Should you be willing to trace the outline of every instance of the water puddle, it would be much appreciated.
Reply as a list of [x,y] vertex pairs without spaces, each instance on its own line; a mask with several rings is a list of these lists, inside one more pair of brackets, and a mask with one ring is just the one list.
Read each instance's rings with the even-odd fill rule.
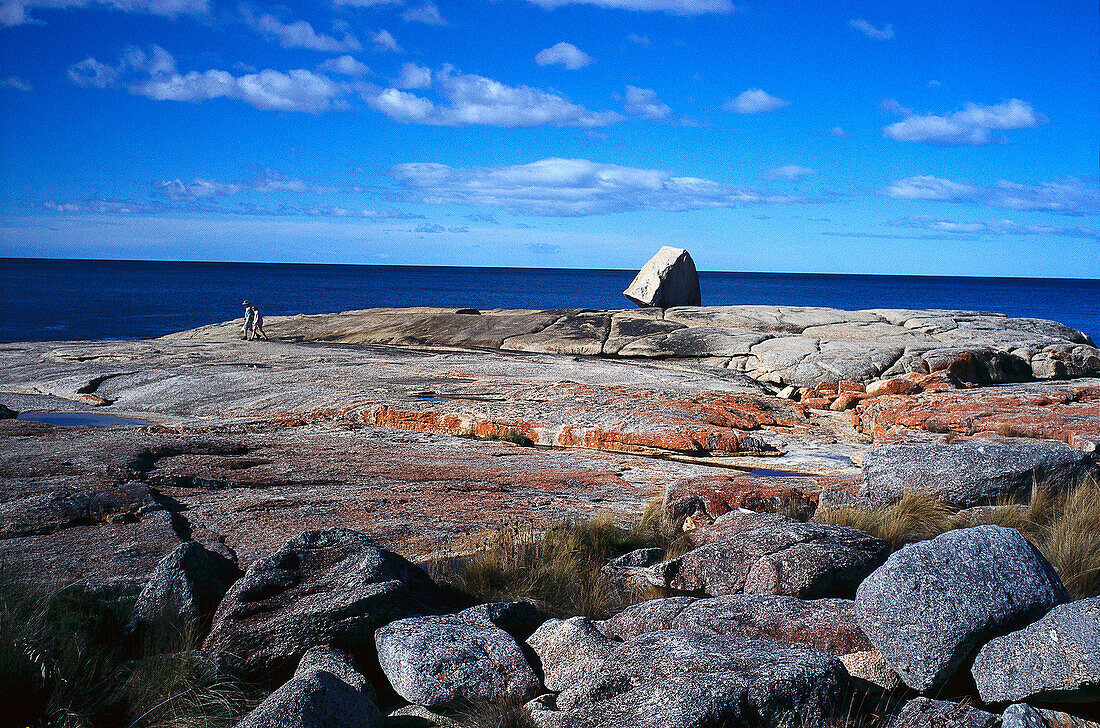
[[90,427],[135,427],[151,425],[149,421],[106,414],[79,412],[21,412],[15,419],[69,427],[92,426]]
[[812,477],[811,474],[786,471],[765,469],[754,469],[749,472],[748,475],[758,477]]

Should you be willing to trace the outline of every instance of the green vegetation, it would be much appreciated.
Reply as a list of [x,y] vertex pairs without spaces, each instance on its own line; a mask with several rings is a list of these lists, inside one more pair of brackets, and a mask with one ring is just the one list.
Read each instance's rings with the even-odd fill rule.
[[0,570],[0,699],[12,725],[65,728],[103,727],[134,728],[233,726],[263,695],[220,674],[211,661],[195,650],[194,636],[167,627],[150,631],[150,637],[142,640],[126,640],[123,633],[130,605],[92,593],[79,584],[43,591],[5,570]]
[[632,603],[657,596],[657,592],[641,592],[614,584],[600,570],[607,560],[640,548],[660,547],[667,558],[684,553],[690,545],[677,524],[666,520],[658,498],[651,503],[638,523],[630,528],[617,525],[609,514],[602,513],[589,520],[561,520],[541,530],[522,523],[503,527],[491,534],[487,548],[455,564],[436,575],[443,583],[479,602],[526,599],[552,616],[565,617],[582,615],[594,618],[604,618]]
[[1016,528],[1039,549],[1056,570],[1067,590],[1075,599],[1100,595],[1100,483],[1091,481],[1074,490],[1055,495],[1052,490],[1037,485],[1025,504],[1004,500],[974,517],[964,519],[930,493],[907,492],[898,502],[883,510],[852,506],[824,509],[815,516],[814,521],[858,528],[886,541],[896,550],[907,543],[932,538],[951,529],[988,524]]

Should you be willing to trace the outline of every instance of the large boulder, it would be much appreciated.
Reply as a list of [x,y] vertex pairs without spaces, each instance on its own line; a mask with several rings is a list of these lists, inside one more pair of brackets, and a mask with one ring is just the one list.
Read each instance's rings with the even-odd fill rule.
[[495,602],[479,604],[459,612],[460,616],[487,621],[506,632],[517,640],[525,640],[549,618],[528,601],[513,601],[511,602]]
[[298,671],[291,679],[271,694],[237,724],[236,728],[380,728],[383,724],[379,709],[369,694],[350,685],[338,675],[319,667],[308,667]]
[[967,441],[952,443],[904,443],[886,444],[875,447],[862,459],[864,484],[861,494],[879,503],[894,501],[908,491],[933,492],[945,502],[963,508],[988,504],[1002,498],[1028,498],[1034,485],[1053,490],[1071,490],[1100,473],[1095,460],[1086,453],[1059,443],[1047,442],[1000,443],[981,441]]
[[664,245],[642,268],[623,294],[633,302],[642,307],[701,306],[701,296],[698,275],[692,258],[686,250]]
[[693,632],[739,636],[787,645],[812,647],[821,651],[838,655],[872,650],[872,645],[858,625],[853,601],[844,599],[803,600],[790,596],[735,594],[706,599],[692,599],[685,603],[683,597],[648,601],[631,607],[599,625],[603,633],[623,639],[658,630],[677,629]]
[[895,553],[860,585],[856,597],[857,618],[864,632],[909,687],[922,691],[944,684],[984,642],[1028,624],[1068,598],[1053,568],[1017,530],[996,526],[981,526],[948,532],[932,540],[912,544]]
[[615,649],[617,642],[599,631],[595,625],[585,617],[579,616],[564,620],[552,619],[542,625],[526,642],[538,658],[545,686],[549,691],[559,692],[567,688],[595,663],[603,660]]
[[860,582],[886,559],[890,549],[886,543],[854,528],[801,522],[786,518],[696,548],[684,555],[651,567],[644,573],[653,585],[677,591],[715,596],[738,593],[787,595],[807,599],[830,597],[850,598]]
[[532,710],[532,716],[537,724],[546,728],[701,728],[720,725],[821,725],[838,707],[842,691],[847,687],[847,676],[839,659],[811,649],[782,647],[770,643],[729,636],[673,630],[649,633],[620,644],[604,659],[591,664],[556,699],[557,710]]
[[346,528],[306,532],[293,538],[271,556],[257,560],[227,593],[214,617],[213,626],[204,644],[206,648],[239,655],[245,674],[270,679],[284,673],[312,646],[332,646],[353,653],[365,666],[372,663],[374,652],[374,630],[399,618],[445,611],[442,592],[422,570],[398,555],[384,549],[366,535]]
[[193,630],[201,633],[231,585],[242,575],[237,565],[224,556],[208,550],[195,540],[183,543],[160,561],[136,600],[127,629],[130,633],[141,632],[153,625],[161,624],[173,629]]
[[1038,700],[1061,702],[1100,702],[1100,596],[1057,606],[1039,620],[1020,630],[991,640],[978,652],[972,670],[981,698],[987,702]]
[[896,715],[885,724],[890,728],[997,728],[1000,716],[963,703],[919,697],[908,701]]
[[526,701],[538,693],[539,681],[517,642],[509,635],[486,620],[458,615],[416,617],[396,621],[378,630],[375,635],[380,665],[396,692],[410,702],[432,708],[454,708],[511,697]]

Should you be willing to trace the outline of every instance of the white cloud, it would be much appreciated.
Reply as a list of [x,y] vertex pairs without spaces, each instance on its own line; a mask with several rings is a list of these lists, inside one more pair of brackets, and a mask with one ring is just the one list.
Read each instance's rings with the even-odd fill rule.
[[696,15],[712,13],[728,13],[733,11],[734,7],[730,0],[528,0],[546,9],[553,9],[564,6],[581,4],[613,9],[641,11],[658,11],[683,15]]
[[184,15],[202,15],[209,12],[209,0],[0,0],[0,26],[11,26],[39,22],[30,12],[36,9],[48,9],[52,10],[86,8],[94,7],[122,12],[174,18]]
[[1018,211],[1038,211],[1071,216],[1100,214],[1100,188],[1095,184],[1071,178],[1061,182],[1049,182],[1027,185],[1002,180],[991,186],[980,187],[929,176],[917,176],[895,181],[881,192],[886,196],[897,199],[981,203],[995,208]]
[[32,91],[32,86],[29,82],[22,78],[17,76],[10,76],[0,80],[0,88],[8,88],[20,91],[27,92]]
[[651,45],[651,41],[648,36],[632,33],[627,36],[629,41],[635,44],[642,46],[647,46]]
[[68,68],[69,78],[78,85],[97,88],[123,87],[132,94],[146,96],[153,99],[198,102],[218,98],[237,99],[262,110],[291,111],[317,113],[347,106],[342,99],[350,90],[348,86],[304,69],[298,69],[282,72],[268,69],[238,76],[222,70],[193,71],[185,74],[177,72],[174,58],[162,48],[155,46],[148,52],[135,48],[129,49],[116,65],[103,64],[93,58],[86,59]]
[[441,26],[448,25],[447,21],[442,17],[438,8],[434,3],[428,3],[418,7],[406,9],[402,14],[403,19],[410,22],[417,22],[428,25]]
[[580,159],[551,158],[524,165],[460,169],[441,164],[415,163],[396,165],[389,173],[406,187],[414,201],[427,204],[455,204],[500,207],[520,213],[544,216],[578,216],[638,210],[680,211],[693,209],[734,207],[751,204],[807,202],[807,198],[769,193],[703,179],[677,176],[667,171],[632,168]]
[[403,0],[334,0],[334,4],[338,6],[358,7],[360,8],[375,7],[387,5],[399,5],[403,4]]
[[1049,122],[1046,117],[1035,112],[1029,104],[1016,98],[996,105],[966,104],[963,111],[943,116],[928,114],[912,114],[900,121],[882,128],[884,136],[901,142],[918,142],[942,146],[983,145],[993,143],[1008,143],[1003,136],[995,136],[991,132],[1035,127]]
[[241,186],[236,184],[216,182],[216,181],[196,178],[191,183],[185,183],[178,179],[172,180],[158,181],[154,185],[161,196],[167,199],[179,201],[233,196],[241,190]]
[[372,35],[372,39],[377,49],[391,51],[397,53],[404,53],[403,49],[391,33],[385,29],[381,29]]
[[834,126],[826,132],[830,136],[838,138],[851,138],[851,135],[847,132],[840,126]]
[[593,63],[593,58],[568,42],[560,42],[552,46],[542,50],[535,57],[536,63],[541,66],[560,65],[570,70],[576,70]]
[[446,66],[432,75],[431,89],[446,103],[437,103],[425,97],[394,88],[369,91],[363,95],[371,107],[399,122],[446,126],[483,125],[505,127],[563,126],[598,127],[622,121],[623,116],[615,112],[595,112],[573,103],[560,93],[523,86],[510,86],[479,75],[458,73],[452,66]]
[[336,58],[328,59],[317,66],[318,70],[328,71],[349,76],[360,76],[372,74],[371,68],[349,55],[343,55]]
[[344,38],[339,40],[331,36],[316,33],[311,24],[305,21],[299,21],[291,23],[284,23],[274,16],[269,14],[257,16],[246,9],[243,12],[245,22],[248,26],[268,37],[276,39],[283,48],[299,48],[327,52],[357,51],[361,49],[361,44],[355,37],[345,33]]
[[979,235],[1038,235],[1072,237],[1100,240],[1100,229],[1043,224],[1023,224],[1010,220],[980,221],[958,221],[926,216],[909,216],[890,222],[892,226],[922,229],[945,233]]
[[863,18],[850,20],[848,24],[851,28],[855,29],[863,33],[867,37],[876,40],[889,40],[895,37],[893,26],[889,24],[885,25],[882,29],[878,29]]
[[399,76],[392,81],[393,86],[400,89],[420,89],[430,87],[432,82],[432,73],[430,68],[420,66],[414,63],[406,62],[402,67]]
[[903,106],[894,98],[884,98],[880,103],[880,108],[884,113],[901,116],[909,116],[913,114],[913,110]]
[[46,210],[52,212],[76,214],[146,214],[163,211],[165,209],[163,205],[123,199],[86,199],[82,200],[70,200],[66,201],[48,200],[42,203],[42,207]]
[[791,181],[798,181],[807,176],[816,174],[816,170],[803,166],[792,164],[766,170],[763,175],[767,179],[783,179]]
[[789,101],[774,96],[760,89],[749,89],[723,104],[722,109],[740,114],[753,114],[773,111],[789,105]]
[[631,114],[651,119],[665,119],[671,114],[671,108],[661,101],[654,90],[627,85],[625,95],[626,111]]

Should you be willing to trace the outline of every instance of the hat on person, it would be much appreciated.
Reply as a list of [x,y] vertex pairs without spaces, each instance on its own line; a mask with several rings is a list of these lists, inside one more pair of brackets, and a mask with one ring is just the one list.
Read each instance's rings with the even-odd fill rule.
[[250,304],[248,300],[244,300],[242,303],[242,305],[247,306],[251,305]]

